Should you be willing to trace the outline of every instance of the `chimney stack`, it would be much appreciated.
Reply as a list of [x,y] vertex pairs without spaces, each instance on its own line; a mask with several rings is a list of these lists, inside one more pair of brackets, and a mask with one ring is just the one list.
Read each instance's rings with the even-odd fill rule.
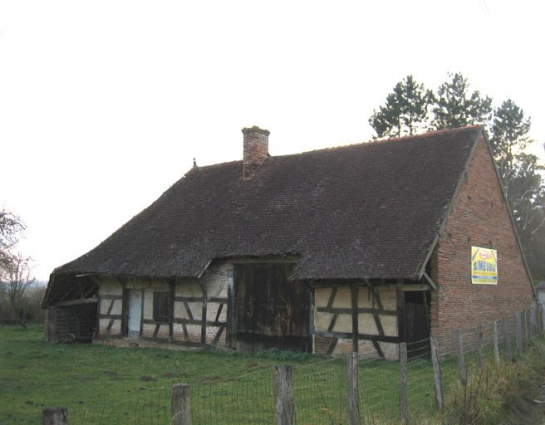
[[268,137],[270,133],[268,130],[263,130],[256,126],[249,128],[242,128],[243,138],[243,172],[242,179],[245,180],[251,179],[255,174],[257,170],[264,162],[268,154]]

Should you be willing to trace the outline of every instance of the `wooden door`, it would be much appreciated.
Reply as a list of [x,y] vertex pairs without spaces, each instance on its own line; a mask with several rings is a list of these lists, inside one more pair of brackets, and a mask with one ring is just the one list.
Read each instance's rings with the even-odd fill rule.
[[235,266],[235,287],[236,345],[238,349],[249,351],[255,351],[268,348],[274,348],[298,351],[310,351],[310,289],[301,281],[287,281],[293,266],[289,264],[243,264]]
[[429,309],[426,292],[405,292],[405,296],[403,324],[403,332],[400,332],[401,340],[407,343],[409,352],[409,357],[429,357],[429,351],[430,324],[429,315]]

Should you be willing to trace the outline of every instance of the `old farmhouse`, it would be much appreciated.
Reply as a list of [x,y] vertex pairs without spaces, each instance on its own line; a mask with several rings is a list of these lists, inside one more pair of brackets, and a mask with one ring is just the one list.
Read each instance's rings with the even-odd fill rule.
[[169,344],[206,345],[253,351],[270,347],[332,355],[355,351],[363,355],[396,358],[398,342],[420,341],[434,334],[440,338],[457,328],[466,329],[530,307],[535,294],[483,129],[477,126],[277,157],[268,155],[269,132],[255,127],[243,129],[244,160],[203,167],[194,167],[151,205],[90,252],[52,272],[43,304],[48,313],[47,336],[52,340],[71,339],[105,341],[117,339],[162,341]]

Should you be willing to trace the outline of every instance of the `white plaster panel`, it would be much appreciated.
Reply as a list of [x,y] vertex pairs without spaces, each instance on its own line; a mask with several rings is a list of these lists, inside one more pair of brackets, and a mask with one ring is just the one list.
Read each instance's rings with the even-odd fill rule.
[[367,288],[363,287],[359,287],[358,290],[359,291],[358,296],[358,306],[361,308],[373,308],[373,296],[371,292]]
[[111,278],[101,278],[101,282],[99,287],[99,291],[100,295],[118,295],[118,296],[122,295],[122,288],[121,284],[117,281]]
[[378,332],[374,318],[372,314],[368,314],[358,314],[358,327],[359,333],[374,335],[378,335]]
[[350,288],[347,286],[338,286],[337,291],[333,305],[333,307],[340,308],[351,308],[351,295]]
[[315,320],[314,322],[316,330],[321,331],[327,331],[333,317],[333,313],[315,312]]
[[334,327],[333,330],[335,332],[352,332],[352,316],[349,314],[339,314]]
[[385,335],[390,336],[397,336],[398,334],[397,318],[396,316],[392,316],[380,315],[382,326],[384,330]]
[[203,293],[201,286],[199,284],[197,279],[181,279],[176,286],[176,296],[185,297],[202,297]]
[[326,307],[328,303],[330,296],[331,292],[331,288],[315,288],[314,291],[314,296],[315,306],[318,307]]
[[381,287],[383,288],[379,288],[381,300],[383,305],[383,309],[394,311],[397,309],[397,292],[395,288]]
[[116,299],[118,300],[114,300],[113,308],[112,309],[111,314],[114,315],[121,315],[122,313],[122,300]]

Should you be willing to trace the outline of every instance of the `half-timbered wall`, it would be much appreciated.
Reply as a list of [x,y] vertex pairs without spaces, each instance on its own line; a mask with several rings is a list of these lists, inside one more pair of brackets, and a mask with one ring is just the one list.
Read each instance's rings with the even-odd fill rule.
[[99,336],[122,336],[122,319],[123,291],[122,284],[117,280],[110,278],[102,278],[99,288],[99,301],[100,305],[99,310]]
[[174,301],[173,340],[181,342],[225,346],[226,337],[227,317],[228,288],[232,278],[232,265],[228,263],[221,263],[210,267],[201,279],[181,279],[177,281]]
[[[372,291],[367,287],[358,286],[357,290],[357,305],[358,353],[363,356],[391,359],[397,359],[398,355],[397,291],[395,287],[374,287]],[[314,287],[314,317],[315,353],[325,355],[340,355],[353,351],[353,303],[352,296],[356,291],[348,285],[330,287]]]

